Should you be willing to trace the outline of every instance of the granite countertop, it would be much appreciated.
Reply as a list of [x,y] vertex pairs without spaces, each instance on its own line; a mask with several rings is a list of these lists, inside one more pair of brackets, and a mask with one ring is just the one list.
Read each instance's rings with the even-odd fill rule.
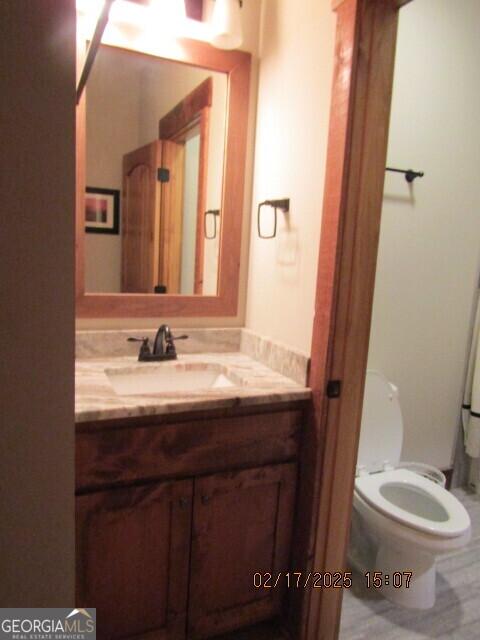
[[[178,360],[157,363],[141,363],[133,356],[77,359],[76,364],[76,390],[75,415],[77,423],[91,421],[114,419],[150,415],[158,415],[190,411],[276,403],[310,399],[310,389],[274,371],[263,364],[243,353],[208,353],[179,355]],[[140,369],[150,372],[153,368],[172,369],[195,370],[204,366],[229,377],[237,385],[223,388],[215,388],[183,392],[121,396],[116,394],[107,377],[106,370],[130,371]]]

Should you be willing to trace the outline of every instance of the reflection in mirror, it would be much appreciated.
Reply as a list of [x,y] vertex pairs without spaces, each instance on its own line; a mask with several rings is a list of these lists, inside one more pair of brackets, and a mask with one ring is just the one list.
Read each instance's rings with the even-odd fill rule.
[[[226,118],[227,74],[101,45],[87,85],[87,160],[86,164],[87,182],[85,252],[86,292],[91,293],[152,293],[217,295],[219,245]],[[209,216],[204,213],[217,210],[215,235],[211,233]],[[115,192],[119,193],[119,224],[115,224]]]

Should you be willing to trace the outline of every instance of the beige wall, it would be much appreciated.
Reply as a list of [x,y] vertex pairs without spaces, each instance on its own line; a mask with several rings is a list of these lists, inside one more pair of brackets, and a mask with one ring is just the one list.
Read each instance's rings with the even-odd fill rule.
[[74,459],[73,455],[74,247],[75,4],[73,0],[32,2],[28,0],[3,0],[0,4],[0,23],[2,27],[0,51],[0,120],[2,124],[1,163],[2,223],[0,237],[1,272],[0,339],[1,366],[0,557],[0,607],[64,607],[74,604]]
[[[142,59],[125,52],[102,47],[97,56],[86,88],[87,108],[86,182],[88,186],[122,190],[122,158],[125,153],[140,146],[138,142],[140,134],[139,114],[140,106],[140,75]],[[90,292],[121,292],[121,235],[85,233],[85,278],[86,290]]]
[[411,190],[402,177],[387,173],[381,231],[370,350],[369,365],[382,371],[399,386],[405,425],[404,459],[422,461],[444,467],[450,466],[458,428],[473,302],[480,269],[480,125],[479,40],[480,8],[479,0],[468,0],[458,3],[447,0],[421,0],[401,9],[388,156],[390,166],[425,170],[425,177],[416,181]]
[[[304,0],[299,8],[298,0],[264,0],[261,27],[261,59],[259,79],[252,220],[246,323],[247,328],[281,341],[305,352],[310,352],[323,193],[329,114],[335,20],[329,0]],[[255,219],[258,202],[266,199],[290,197],[291,211],[287,218],[280,212],[277,239],[266,240],[258,239]]]

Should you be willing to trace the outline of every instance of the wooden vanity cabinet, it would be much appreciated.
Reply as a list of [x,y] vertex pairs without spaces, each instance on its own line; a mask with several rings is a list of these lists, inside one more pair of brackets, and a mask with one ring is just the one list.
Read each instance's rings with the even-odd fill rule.
[[296,464],[283,464],[209,476],[195,481],[188,621],[188,638],[198,640],[280,615],[286,580],[281,580],[277,588],[264,589],[254,587],[254,574],[259,573],[266,579],[266,573],[277,574],[288,570],[296,484]]
[[114,489],[76,497],[77,569],[77,606],[97,608],[97,638],[109,640],[132,637],[154,640],[173,640],[183,638],[185,634],[188,582],[193,483],[191,479],[123,489]]
[[[291,410],[204,420],[197,424],[196,438],[192,438],[193,421],[148,426],[123,423],[117,429],[105,430],[96,425],[84,425],[77,433],[77,606],[97,608],[97,632],[99,640],[116,640],[122,638],[157,640],[200,640],[278,616],[285,610],[285,579],[275,588],[266,589],[254,587],[254,574],[278,574],[289,570],[297,471],[297,456],[303,411]],[[228,433],[236,425],[244,430]],[[154,446],[145,454],[146,442]],[[159,468],[155,475],[155,457]]]

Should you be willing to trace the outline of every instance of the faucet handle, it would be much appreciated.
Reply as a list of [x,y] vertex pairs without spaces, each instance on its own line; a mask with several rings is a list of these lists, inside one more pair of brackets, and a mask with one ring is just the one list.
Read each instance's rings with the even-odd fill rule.
[[146,356],[151,355],[151,350],[149,344],[149,338],[147,337],[140,338],[136,337],[128,337],[127,340],[129,342],[141,342],[142,344],[140,348],[138,360],[142,360]]
[[185,334],[184,335],[174,336],[171,333],[165,337],[165,341],[168,347],[168,345],[169,345],[173,346],[174,342],[178,340],[183,340],[188,339],[189,336]]
[[188,338],[188,335],[173,336],[171,333],[165,337],[165,341],[166,345],[165,353],[176,358],[176,354],[175,343],[176,340],[183,340]]

